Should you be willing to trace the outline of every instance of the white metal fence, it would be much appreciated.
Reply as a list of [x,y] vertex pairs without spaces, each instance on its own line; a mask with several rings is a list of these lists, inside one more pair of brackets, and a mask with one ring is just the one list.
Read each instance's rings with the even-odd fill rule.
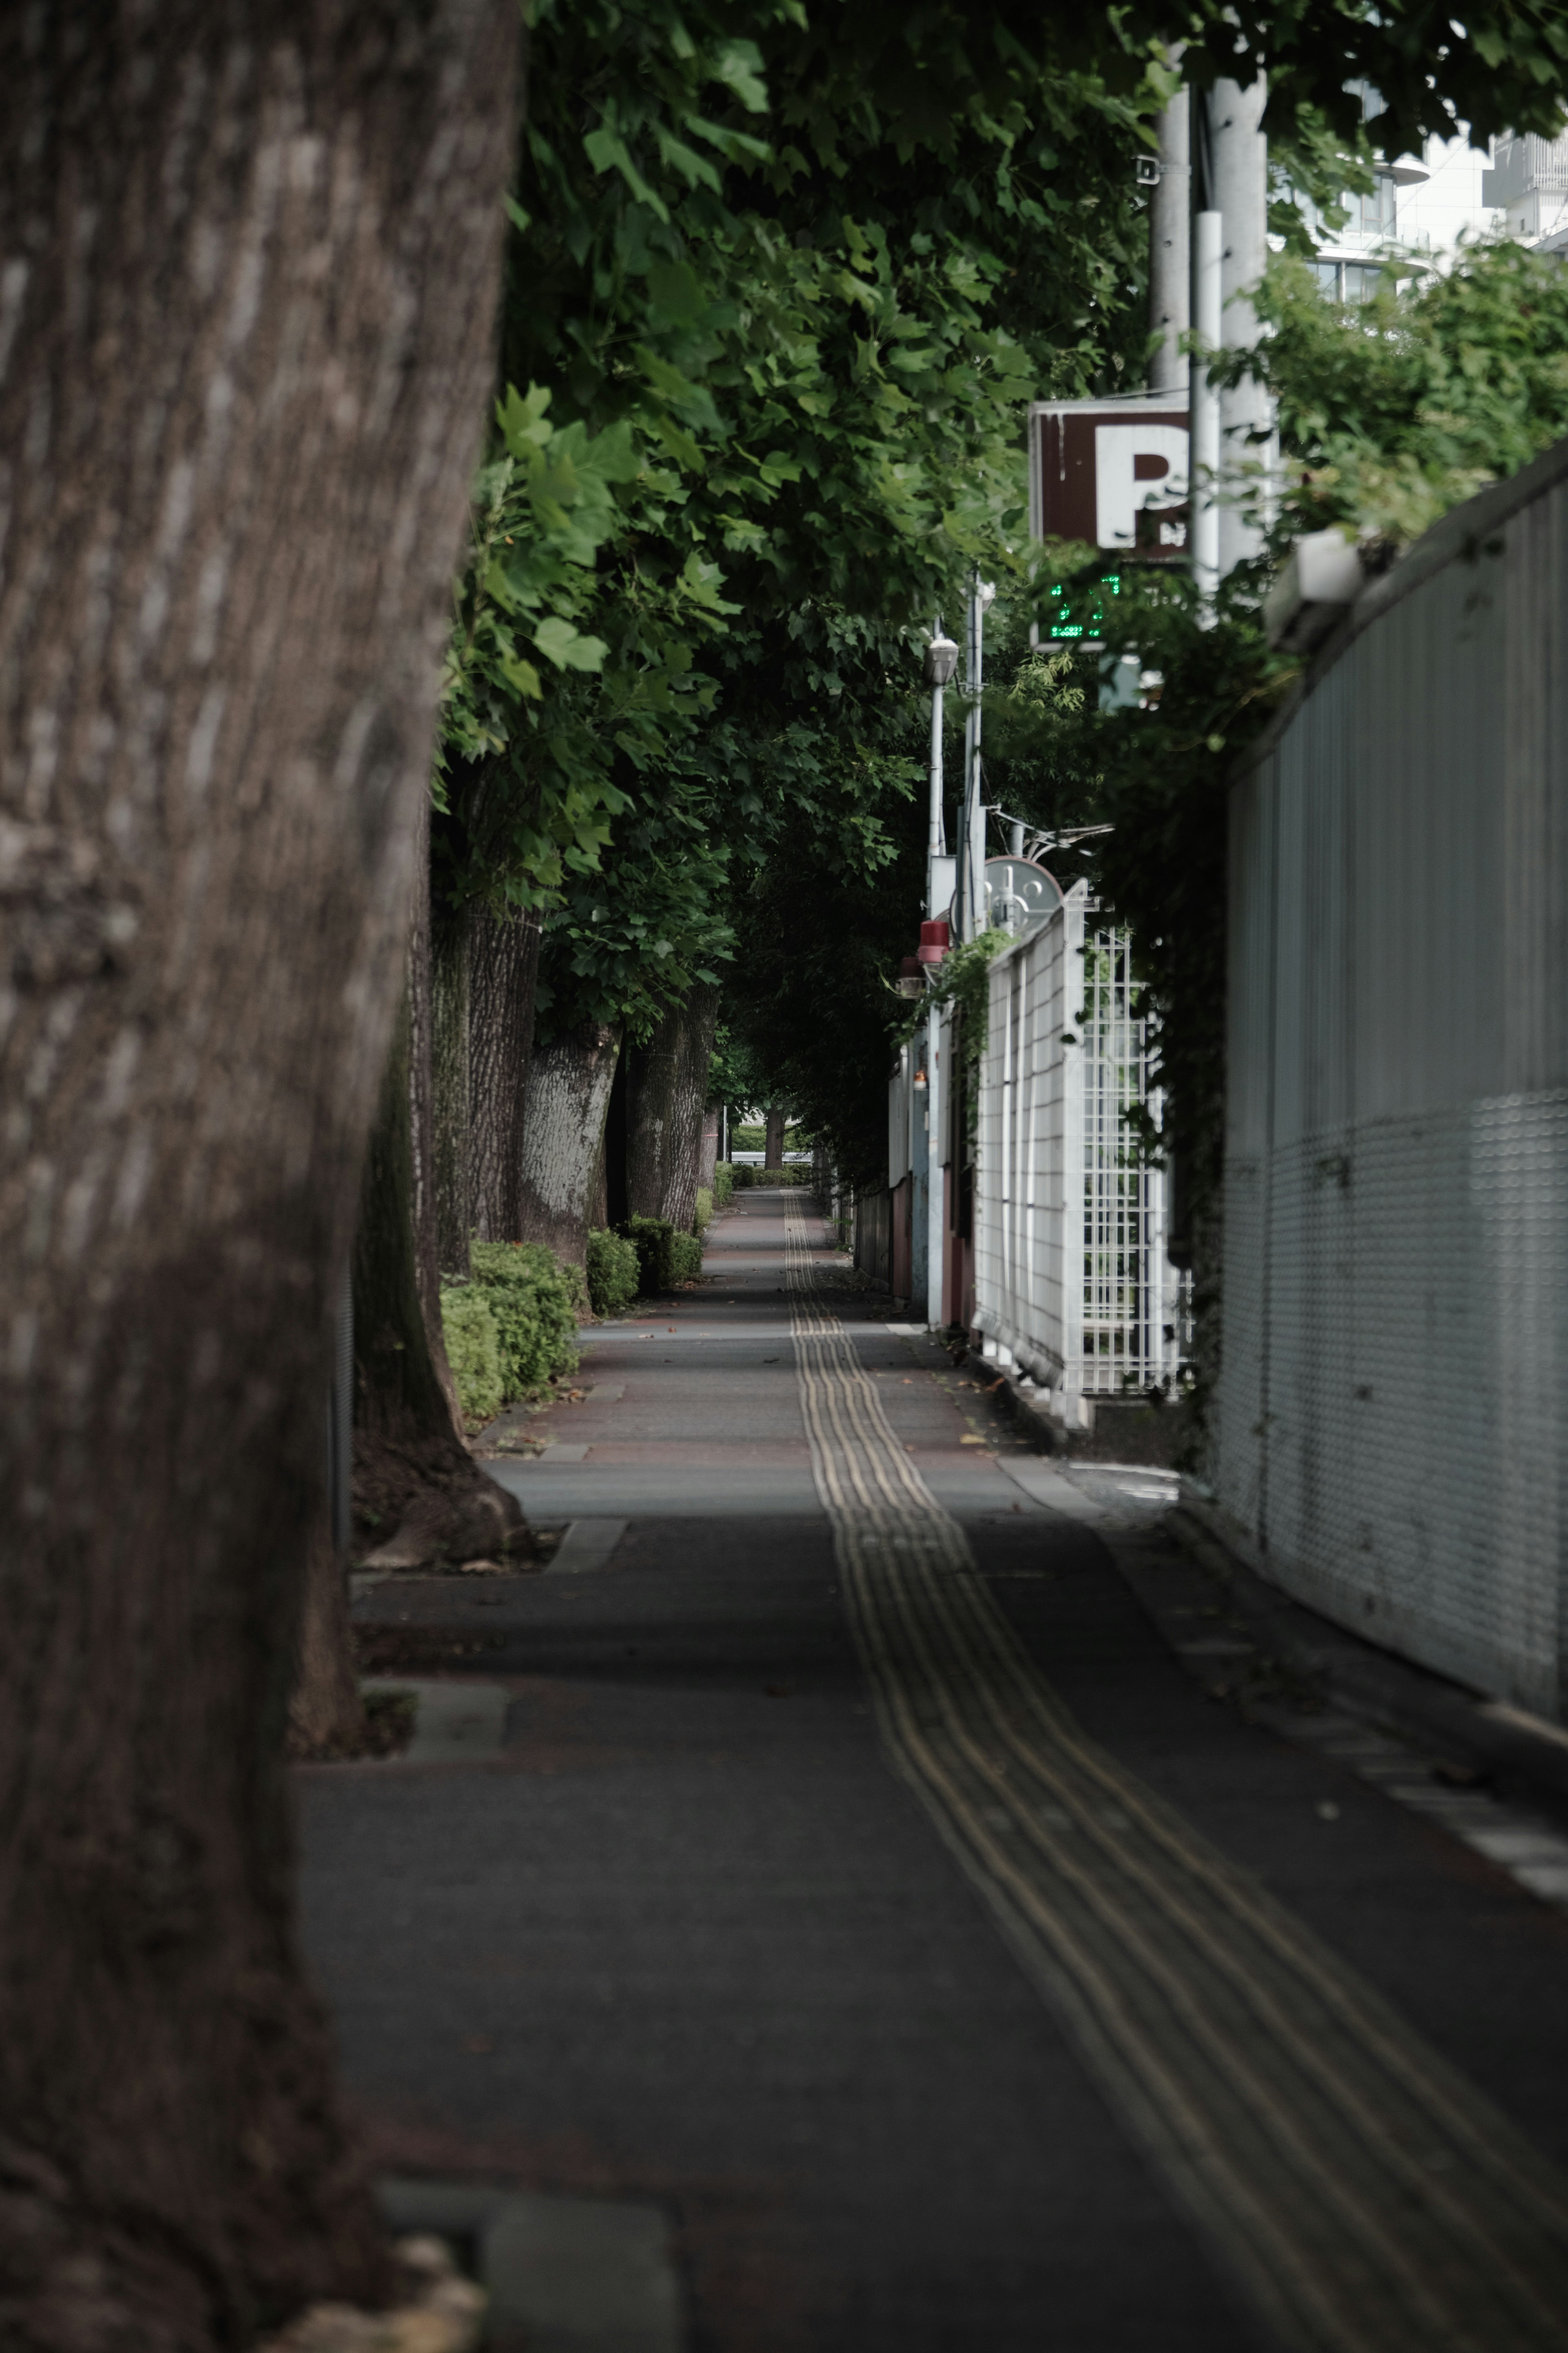
[[1129,1115],[1142,1110],[1157,1130],[1162,1104],[1151,1077],[1152,1045],[1148,1020],[1137,1015],[1131,934],[1123,928],[1089,931],[1083,946],[1081,1024],[1084,1103],[1084,1238],[1083,1387],[1088,1393],[1118,1394],[1172,1385],[1183,1351],[1185,1306],[1180,1279],[1166,1258],[1168,1180],[1163,1168],[1150,1165]]
[[1479,1688],[1549,1714],[1563,1712],[1568,1505],[1568,442],[1457,512],[1371,589],[1231,798],[1229,1026],[1222,1361],[1213,1472],[1218,1503],[1267,1573],[1330,1616]]
[[1147,1025],[1135,1016],[1129,937],[1125,931],[1089,927],[1092,909],[1081,882],[1042,931],[999,955],[991,966],[988,1039],[981,1079],[975,1270],[976,1319],[989,1344],[1051,1393],[1053,1410],[1069,1428],[1082,1425],[1085,1398],[1169,1387],[1178,1372],[1183,1343],[1179,1278],[1166,1261],[1165,1182],[1162,1172],[1144,1165],[1126,1113],[1151,1101]]

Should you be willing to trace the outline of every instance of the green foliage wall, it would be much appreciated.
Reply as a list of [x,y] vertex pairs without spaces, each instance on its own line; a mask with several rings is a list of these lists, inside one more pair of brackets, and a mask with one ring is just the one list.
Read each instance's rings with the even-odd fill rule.
[[554,1378],[575,1370],[580,1361],[576,1342],[578,1303],[574,1286],[552,1251],[544,1244],[475,1243],[472,1250],[472,1286],[481,1290],[493,1318],[498,1335],[504,1403],[540,1393]]
[[633,1215],[620,1229],[637,1252],[640,1293],[649,1296],[673,1290],[700,1277],[702,1251],[699,1238],[681,1231],[666,1220]]
[[484,1293],[470,1284],[443,1287],[440,1296],[443,1335],[465,1422],[479,1426],[499,1414],[506,1399],[497,1323]]
[[641,1266],[636,1247],[627,1238],[605,1229],[592,1230],[586,1240],[586,1274],[591,1304],[595,1316],[613,1316],[621,1314],[637,1296]]

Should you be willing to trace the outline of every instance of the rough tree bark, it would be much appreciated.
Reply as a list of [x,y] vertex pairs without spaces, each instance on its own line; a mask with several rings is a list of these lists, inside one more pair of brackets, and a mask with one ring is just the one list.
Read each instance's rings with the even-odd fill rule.
[[445,1559],[460,1561],[526,1546],[523,1518],[516,1500],[483,1472],[461,1440],[426,1342],[413,1240],[408,1018],[399,1018],[363,1170],[353,1250],[354,1395],[353,1487],[356,1535],[375,1547],[365,1556],[369,1566],[405,1568]]
[[289,1709],[289,1746],[294,1756],[318,1759],[357,1753],[364,1743],[365,1719],[354,1660],[347,1588],[347,1564],[335,1551],[327,1509],[321,1507],[309,1534],[299,1616],[295,1669]]
[[523,1154],[523,1107],[532,1044],[541,930],[536,913],[500,915],[480,902],[472,913],[468,946],[469,1195],[473,1232],[483,1242],[523,1240],[521,1183]]
[[585,1024],[535,1050],[531,1061],[521,1141],[521,1240],[545,1242],[562,1258],[584,1268],[587,1231],[601,1212],[606,1113],[619,1050],[619,1029]]
[[786,1113],[777,1106],[768,1106],[764,1115],[764,1167],[771,1169],[781,1168],[784,1164],[786,1127]]
[[631,1050],[624,1036],[609,1088],[598,1190],[599,1214],[595,1220],[607,1227],[620,1227],[629,1213],[627,1186],[628,1065]]
[[432,1143],[438,1274],[465,1279],[469,1274],[472,1223],[469,1012],[469,965],[470,908],[466,904],[432,910]]
[[705,1107],[718,1008],[718,988],[704,985],[662,1019],[647,1045],[627,1053],[626,1194],[630,1213],[667,1219],[679,1229],[689,1229],[694,1216],[703,1111]]
[[282,1746],[306,1542],[322,1488],[328,1314],[346,1253],[356,1176],[400,983],[414,814],[426,781],[449,586],[490,377],[500,208],[512,148],[517,10],[493,0],[171,0],[142,9],[12,8],[0,16],[0,912],[4,925],[0,1158],[0,1514],[5,1642],[0,1659],[0,2341],[37,2353],[210,2353],[320,2295],[378,2293],[381,2236],[336,2100],[324,2019],[300,1970]]
[[461,1408],[446,1350],[441,1315],[437,1194],[435,1176],[435,1113],[433,1042],[434,1004],[431,946],[428,799],[421,802],[415,848],[407,957],[409,1026],[408,1075],[411,1229],[416,1285],[431,1362],[447,1404],[454,1430],[461,1430]]

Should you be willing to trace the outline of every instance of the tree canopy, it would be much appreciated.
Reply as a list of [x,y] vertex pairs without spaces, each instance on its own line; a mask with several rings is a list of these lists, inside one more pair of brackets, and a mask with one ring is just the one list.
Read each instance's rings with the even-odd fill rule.
[[[540,1021],[623,1023],[634,1038],[702,980],[721,976],[730,1019],[848,1165],[871,1154],[875,1084],[899,1002],[886,987],[910,944],[921,888],[925,704],[918,689],[917,638],[939,608],[956,614],[972,567],[1001,582],[987,765],[995,796],[1041,822],[1085,821],[1121,773],[1100,736],[1095,682],[1028,657],[1026,626],[1038,609],[1025,542],[1022,415],[1029,398],[1107,392],[1141,383],[1146,350],[1146,223],[1133,172],[1175,85],[1172,44],[1197,85],[1264,64],[1273,145],[1316,187],[1369,150],[1359,90],[1370,79],[1387,101],[1374,130],[1392,153],[1459,116],[1477,127],[1550,128],[1564,73],[1563,26],[1554,9],[1489,5],[1458,27],[1423,5],[1366,12],[1346,2],[1052,10],[539,0],[532,10],[529,116],[510,204],[501,381],[447,672],[437,832],[437,882],[453,894],[543,905]],[[1405,527],[1472,478],[1495,423],[1553,414],[1550,314],[1460,272],[1437,300],[1456,338],[1425,328],[1426,296],[1355,345],[1303,280],[1276,273],[1269,364],[1303,464],[1302,500],[1325,517],[1374,498],[1389,528]],[[1461,326],[1497,327],[1509,380],[1490,386],[1491,417],[1438,380]],[[1146,643],[1197,627],[1180,583],[1132,600]],[[1216,662],[1230,680],[1237,647],[1228,632],[1170,659],[1162,727],[1182,704],[1182,679]]]

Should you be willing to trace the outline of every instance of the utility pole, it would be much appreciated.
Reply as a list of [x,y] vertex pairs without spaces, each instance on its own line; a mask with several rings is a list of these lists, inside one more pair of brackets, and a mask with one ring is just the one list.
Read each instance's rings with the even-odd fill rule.
[[1158,338],[1150,360],[1149,388],[1152,394],[1180,387],[1188,364],[1180,345],[1191,319],[1191,242],[1192,198],[1190,92],[1184,87],[1160,116],[1159,126],[1158,175],[1150,196],[1150,289],[1152,336]]
[[1194,215],[1193,242],[1193,322],[1199,347],[1192,353],[1189,403],[1191,543],[1194,577],[1205,605],[1211,605],[1220,576],[1220,510],[1217,497],[1221,454],[1221,409],[1219,391],[1208,383],[1209,356],[1218,349],[1222,329],[1221,269],[1222,223],[1219,211],[1205,207]]
[[[1228,349],[1251,351],[1260,340],[1259,323],[1250,298],[1261,280],[1267,261],[1267,143],[1260,126],[1267,97],[1266,79],[1260,74],[1247,88],[1226,79],[1215,83],[1209,99],[1214,205],[1221,218],[1220,293],[1223,342]],[[1262,552],[1261,528],[1247,522],[1234,498],[1244,465],[1270,462],[1271,405],[1265,388],[1250,376],[1219,395],[1221,463],[1233,486],[1233,499],[1221,506],[1218,520],[1218,571],[1222,578],[1238,564]]]

